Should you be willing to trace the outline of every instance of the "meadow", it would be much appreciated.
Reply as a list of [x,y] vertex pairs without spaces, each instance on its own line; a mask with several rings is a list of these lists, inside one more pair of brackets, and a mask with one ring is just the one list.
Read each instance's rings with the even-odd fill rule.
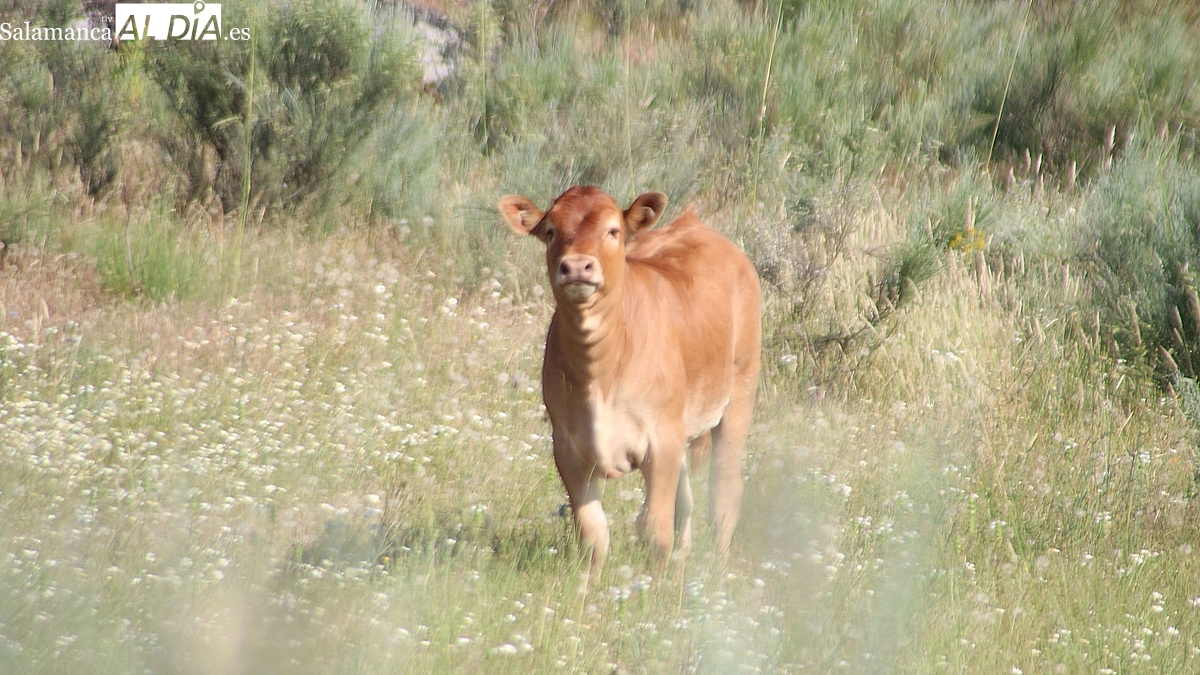
[[[250,27],[248,43],[0,43],[0,673],[285,673],[1192,673],[1200,669],[1200,387],[1200,162],[1200,27],[1189,3],[583,0],[368,3],[342,0],[225,3],[225,25]],[[693,553],[658,573],[632,524],[643,497],[640,475],[607,484],[614,547],[602,576],[577,593],[586,564],[563,507],[540,390],[541,349],[552,310],[540,243],[515,239],[494,208],[500,196],[517,192],[544,204],[572,184],[597,184],[625,204],[649,189],[669,195],[668,219],[689,205],[751,255],[764,285],[763,377],[747,456],[745,505],[729,563],[722,562],[702,521]],[[66,26],[83,15],[76,2],[0,0],[0,19]],[[430,21],[454,32],[445,79],[423,77]]]

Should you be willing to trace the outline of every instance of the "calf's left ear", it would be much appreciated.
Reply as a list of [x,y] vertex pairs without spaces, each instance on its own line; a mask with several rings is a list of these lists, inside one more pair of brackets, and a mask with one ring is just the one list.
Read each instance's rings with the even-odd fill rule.
[[498,204],[500,212],[511,229],[517,234],[529,235],[541,220],[544,214],[531,200],[522,196],[510,195],[502,198]]
[[638,197],[624,213],[625,222],[631,233],[635,233],[653,226],[665,209],[668,200],[666,195],[660,192],[648,192]]

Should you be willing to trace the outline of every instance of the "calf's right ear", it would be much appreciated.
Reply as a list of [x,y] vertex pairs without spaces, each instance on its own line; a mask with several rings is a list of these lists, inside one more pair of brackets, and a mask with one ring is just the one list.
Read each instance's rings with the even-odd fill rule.
[[516,233],[522,235],[529,235],[541,220],[544,214],[531,200],[522,196],[510,195],[502,198],[499,203],[499,210],[509,226]]

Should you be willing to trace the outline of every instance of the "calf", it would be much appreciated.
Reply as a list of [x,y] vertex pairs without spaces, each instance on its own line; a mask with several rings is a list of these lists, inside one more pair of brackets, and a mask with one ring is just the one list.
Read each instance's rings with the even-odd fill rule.
[[584,545],[591,549],[591,572],[600,570],[609,545],[608,523],[600,501],[602,481],[640,469],[646,482],[646,500],[638,519],[639,534],[650,541],[660,566],[669,559],[677,531],[682,549],[690,547],[690,518],[693,506],[685,448],[690,443],[700,453],[711,443],[710,512],[722,556],[727,556],[742,500],[742,455],[754,405],[760,362],[760,290],[755,268],[737,246],[688,211],[665,228],[650,230],[665,208],[667,197],[658,191],[641,195],[623,212],[611,197],[594,187],[573,187],[559,196],[545,213],[524,196],[505,196],[498,207],[515,233],[535,235],[545,243],[548,278],[557,304],[546,339],[542,380],[543,398],[552,423],[554,460],[569,496],[576,526]]

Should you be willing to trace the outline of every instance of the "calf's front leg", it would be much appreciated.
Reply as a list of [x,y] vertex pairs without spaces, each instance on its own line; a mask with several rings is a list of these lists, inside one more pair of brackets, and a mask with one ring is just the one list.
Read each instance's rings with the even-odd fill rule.
[[554,457],[561,478],[568,493],[576,530],[584,549],[590,551],[589,575],[599,575],[609,547],[608,521],[601,504],[601,484],[605,477],[597,474],[595,467],[589,467],[566,449],[555,443]]

